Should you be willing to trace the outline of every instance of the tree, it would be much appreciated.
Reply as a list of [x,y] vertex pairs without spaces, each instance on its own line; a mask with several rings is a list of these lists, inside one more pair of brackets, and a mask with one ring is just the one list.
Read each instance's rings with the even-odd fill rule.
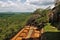
[[40,29],[42,28],[49,22],[48,17],[49,16],[47,16],[50,9],[36,9],[33,13],[32,17],[30,17],[30,18],[27,22],[28,26],[29,24],[37,27]]

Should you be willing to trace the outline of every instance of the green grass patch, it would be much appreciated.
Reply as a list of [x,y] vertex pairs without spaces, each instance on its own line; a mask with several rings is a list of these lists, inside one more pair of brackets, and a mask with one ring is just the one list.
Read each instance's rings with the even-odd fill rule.
[[59,30],[55,27],[53,27],[50,23],[46,23],[48,24],[44,27],[45,32],[59,32]]

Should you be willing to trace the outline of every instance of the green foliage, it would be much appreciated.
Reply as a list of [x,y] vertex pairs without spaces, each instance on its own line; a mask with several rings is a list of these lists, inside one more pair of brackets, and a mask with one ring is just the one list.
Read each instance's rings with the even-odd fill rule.
[[44,22],[48,23],[49,22],[48,15],[49,10],[46,9],[42,10],[37,9],[34,13],[36,12],[36,13],[40,15],[40,17],[38,17],[35,21],[39,23]]
[[20,30],[25,26],[26,22],[31,15],[30,13],[24,13],[16,14],[18,13],[14,14],[7,14],[9,13],[2,14],[1,12],[0,19],[0,40],[7,40],[7,38],[9,38],[16,34],[18,31],[19,30]]
[[34,12],[34,14],[41,14],[42,9],[36,9]]
[[59,30],[55,27],[53,27],[50,23],[46,23],[48,24],[44,27],[44,31],[47,32],[59,32]]

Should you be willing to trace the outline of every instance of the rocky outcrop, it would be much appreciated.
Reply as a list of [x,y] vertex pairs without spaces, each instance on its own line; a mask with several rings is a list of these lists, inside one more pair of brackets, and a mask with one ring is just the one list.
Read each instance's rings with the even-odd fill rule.
[[59,30],[60,28],[60,5],[57,5],[59,6],[55,6],[52,10],[52,13],[50,14],[52,14],[50,19],[50,23],[54,26],[56,26]]

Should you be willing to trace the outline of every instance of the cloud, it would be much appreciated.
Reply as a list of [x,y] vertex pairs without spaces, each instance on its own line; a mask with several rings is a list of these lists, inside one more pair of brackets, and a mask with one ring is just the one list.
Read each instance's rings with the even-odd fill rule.
[[43,3],[37,2],[31,2],[30,4],[41,6],[39,5],[44,6],[50,5],[55,3],[53,2],[41,2]]
[[0,1],[1,7],[0,6],[0,11],[17,11],[26,12],[24,11],[28,12],[26,11],[32,11],[36,8],[35,7],[30,5],[24,4],[23,4],[17,0],[16,2],[10,1],[10,0],[6,2]]
[[25,0],[20,0],[21,3],[25,3],[27,1]]
[[46,7],[51,6],[51,8],[54,7],[54,0],[0,0],[0,11],[6,11],[17,12],[17,11],[22,12],[26,12],[31,11],[31,12],[38,8],[48,8]]
[[36,1],[30,2],[30,4],[40,6],[46,6],[54,4],[54,1],[52,0],[39,0],[41,1]]
[[46,8],[50,6],[51,6],[52,9],[54,6],[54,0],[32,0],[34,1],[30,0],[29,1],[27,0],[26,3],[28,5],[29,5],[33,6],[37,8]]

